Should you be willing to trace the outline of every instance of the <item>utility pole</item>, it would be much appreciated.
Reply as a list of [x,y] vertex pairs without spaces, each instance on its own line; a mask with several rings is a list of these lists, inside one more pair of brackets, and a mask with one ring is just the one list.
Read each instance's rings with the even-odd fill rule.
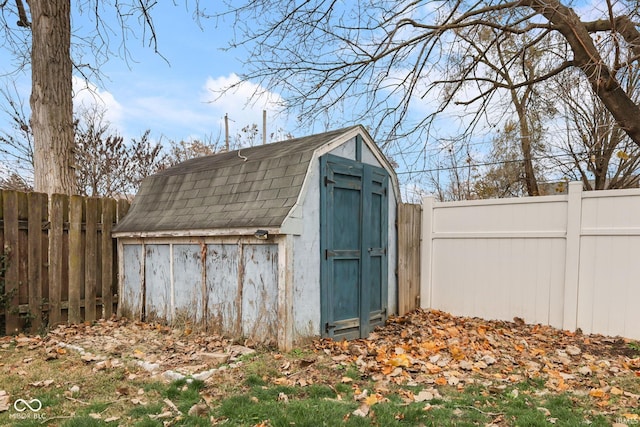
[[229,131],[228,118],[228,114],[225,114],[225,148],[228,153],[230,147],[229,140]]
[[263,144],[264,146],[267,142],[267,129],[266,131],[267,123],[267,111],[265,110],[263,110]]

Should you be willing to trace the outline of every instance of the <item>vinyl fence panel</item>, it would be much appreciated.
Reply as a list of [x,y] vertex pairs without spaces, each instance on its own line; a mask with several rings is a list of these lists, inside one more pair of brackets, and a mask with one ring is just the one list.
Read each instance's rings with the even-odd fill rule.
[[599,333],[640,338],[640,315],[636,305],[640,298],[640,265],[637,261],[640,248],[640,190],[581,192],[581,183],[571,183],[569,195],[514,199],[506,199],[441,203],[427,197],[423,202],[421,296],[422,307],[439,309],[458,315],[507,320],[519,317],[530,323],[540,323],[571,330],[580,328],[586,333]]

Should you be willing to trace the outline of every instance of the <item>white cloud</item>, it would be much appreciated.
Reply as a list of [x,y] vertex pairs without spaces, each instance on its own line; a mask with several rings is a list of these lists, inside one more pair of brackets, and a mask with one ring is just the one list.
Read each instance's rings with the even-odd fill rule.
[[74,76],[72,80],[74,109],[82,108],[86,109],[95,106],[102,107],[105,111],[105,119],[111,123],[116,127],[120,127],[123,116],[123,107],[109,91],[102,90],[92,83],[78,77]]
[[267,128],[269,133],[274,132],[279,128],[287,130],[286,119],[283,114],[284,99],[279,95],[269,91],[257,84],[249,82],[241,82],[239,77],[234,72],[227,76],[209,77],[204,86],[201,101],[206,103],[209,108],[222,126],[225,114],[228,115],[232,135],[246,125],[257,124],[261,129],[263,120],[263,110],[267,110]]

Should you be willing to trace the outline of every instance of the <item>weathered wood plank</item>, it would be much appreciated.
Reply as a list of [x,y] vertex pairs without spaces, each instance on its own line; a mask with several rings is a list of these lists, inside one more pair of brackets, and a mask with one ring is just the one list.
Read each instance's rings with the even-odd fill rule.
[[121,199],[117,201],[117,222],[119,222],[127,213],[129,209],[130,205],[130,204],[127,200]]
[[[14,262],[18,263],[18,300],[20,304],[28,303],[28,279],[28,258],[29,254],[28,247],[28,227],[24,229],[18,229],[18,249]],[[27,193],[22,192],[18,192],[18,222],[24,221],[28,221],[28,202]],[[20,329],[24,328],[27,324],[28,318],[23,316],[20,320]]]
[[61,322],[61,301],[64,263],[63,242],[64,233],[63,228],[65,220],[65,206],[68,205],[68,196],[60,194],[53,194],[51,197],[51,208],[49,218],[50,223],[49,240],[49,326],[55,326]]
[[98,237],[97,233],[98,211],[98,200],[95,198],[86,198],[86,204],[85,249],[85,273],[84,288],[85,286],[84,298],[86,302],[84,310],[84,320],[89,322],[96,320],[96,305],[89,302],[96,300],[97,274],[98,270],[97,247]]
[[84,284],[83,282],[84,276],[83,267],[82,232],[83,204],[83,198],[79,196],[71,196],[70,200],[69,229],[69,302],[68,321],[71,323],[78,323],[82,321],[80,308],[81,290]]
[[404,314],[415,309],[418,305],[420,277],[420,205],[407,204],[401,203],[398,207],[398,311],[400,315]]
[[42,232],[43,216],[46,212],[43,208],[43,201],[48,196],[40,193],[28,193],[28,200],[28,283],[27,281],[28,291],[29,317],[31,318],[32,331],[39,330],[42,325],[42,282],[43,278],[42,269],[42,258],[44,254],[42,244]]
[[17,309],[19,305],[19,264],[18,260],[19,248],[18,223],[18,193],[14,191],[3,191],[3,198],[4,240],[5,253],[7,256],[7,267],[5,273],[5,293],[7,296],[7,304],[5,318],[6,334],[15,334],[19,332],[21,326],[19,316]]
[[113,249],[112,226],[115,219],[115,201],[111,199],[102,199],[102,231],[101,238],[102,256],[101,281],[102,291],[101,295],[103,303],[102,310],[102,318],[109,319],[113,313],[113,280],[114,276],[113,271],[114,267],[113,256]]

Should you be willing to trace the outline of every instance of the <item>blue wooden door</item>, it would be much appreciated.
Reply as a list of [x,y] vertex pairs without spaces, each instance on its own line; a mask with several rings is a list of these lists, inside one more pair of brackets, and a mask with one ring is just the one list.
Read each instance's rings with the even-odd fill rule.
[[321,291],[323,336],[351,339],[367,336],[372,328],[386,320],[387,290],[388,175],[384,169],[331,155],[321,157]]

